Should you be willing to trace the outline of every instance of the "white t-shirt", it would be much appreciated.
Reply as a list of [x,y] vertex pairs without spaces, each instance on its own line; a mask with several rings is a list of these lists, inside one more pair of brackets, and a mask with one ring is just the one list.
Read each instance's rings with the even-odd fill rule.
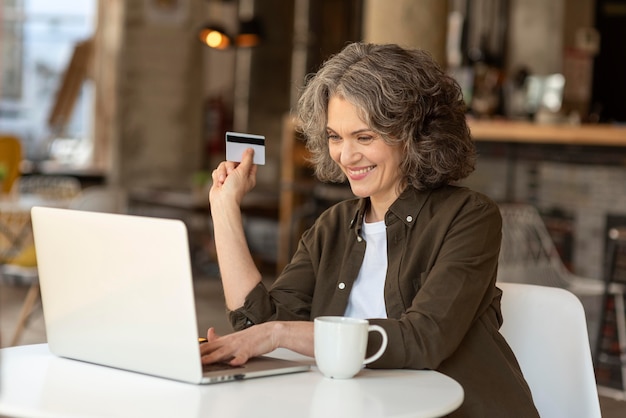
[[350,294],[345,316],[364,319],[373,318],[387,318],[384,296],[384,288],[387,269],[387,251],[386,228],[384,221],[370,223],[364,222],[362,228],[363,237],[366,242],[366,252],[358,275]]

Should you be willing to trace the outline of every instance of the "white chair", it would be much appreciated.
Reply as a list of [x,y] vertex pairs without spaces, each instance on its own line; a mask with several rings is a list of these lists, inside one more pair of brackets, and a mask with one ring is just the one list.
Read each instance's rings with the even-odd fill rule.
[[600,405],[594,372],[583,306],[577,297],[567,290],[552,287],[511,283],[497,283],[498,287],[503,291],[501,308],[503,317],[501,332],[514,352],[532,392],[535,404],[541,417],[546,418],[590,418],[601,417]]

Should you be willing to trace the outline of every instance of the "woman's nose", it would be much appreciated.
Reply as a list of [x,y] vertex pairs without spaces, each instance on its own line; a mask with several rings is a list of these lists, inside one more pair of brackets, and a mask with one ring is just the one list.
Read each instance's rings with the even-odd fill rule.
[[343,165],[348,165],[355,162],[358,158],[358,151],[353,141],[348,140],[344,140],[342,144],[341,155],[341,161]]

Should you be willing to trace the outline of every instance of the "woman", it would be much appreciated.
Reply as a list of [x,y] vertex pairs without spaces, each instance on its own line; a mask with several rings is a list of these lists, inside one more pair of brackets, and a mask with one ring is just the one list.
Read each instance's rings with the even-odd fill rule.
[[[269,290],[265,288],[249,253],[243,230],[240,208],[242,197],[255,186],[256,172],[250,149],[239,164],[224,161],[214,172],[210,200],[218,258],[228,310],[236,333],[219,337],[209,328],[208,343],[201,345],[204,363],[226,360],[240,365],[252,357],[283,347],[313,357],[313,318],[322,315],[342,315],[366,318],[386,329],[390,341],[384,355],[368,367],[435,369],[456,379],[465,387],[465,401],[455,416],[537,416],[531,395],[514,355],[498,331],[501,322],[500,291],[495,284],[502,224],[497,206],[486,196],[452,184],[466,177],[474,169],[475,151],[465,119],[465,107],[459,86],[424,51],[404,49],[398,46],[354,43],[326,62],[315,76],[308,80],[298,104],[299,127],[306,138],[318,179],[338,182],[347,179],[356,198],[338,204],[324,212],[301,238],[296,254]],[[374,333],[370,336],[368,353],[380,346]]]

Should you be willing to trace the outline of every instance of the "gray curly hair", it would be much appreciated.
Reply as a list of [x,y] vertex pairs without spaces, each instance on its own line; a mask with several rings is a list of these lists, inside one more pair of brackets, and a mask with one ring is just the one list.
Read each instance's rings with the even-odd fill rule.
[[466,108],[459,85],[452,77],[448,76],[426,51],[415,49],[406,49],[394,44],[381,45],[357,42],[347,45],[343,50],[326,61],[317,73],[308,76],[297,106],[296,114],[298,130],[305,138],[318,179],[331,182],[341,182],[345,180],[345,176],[338,165],[330,158],[327,134],[327,114],[329,98],[336,95],[345,99],[357,107],[364,122],[390,145],[402,145],[403,157],[400,168],[404,176],[403,186],[410,185],[421,190],[431,189],[466,178],[474,169],[476,152],[465,117]]

